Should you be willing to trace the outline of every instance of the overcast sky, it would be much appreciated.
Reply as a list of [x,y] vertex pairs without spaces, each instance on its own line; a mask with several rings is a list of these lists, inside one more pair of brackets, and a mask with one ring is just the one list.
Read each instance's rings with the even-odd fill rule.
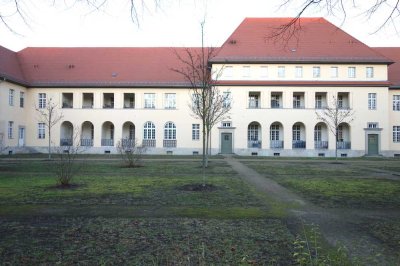
[[[34,46],[66,46],[70,47],[93,46],[137,46],[199,46],[201,40],[200,23],[206,15],[206,45],[220,46],[228,37],[245,17],[295,17],[303,0],[295,0],[293,4],[284,8],[279,8],[279,4],[283,2],[282,0],[159,0],[160,6],[154,6],[154,0],[145,0],[146,6],[138,5],[139,25],[132,22],[129,11],[129,0],[110,0],[100,10],[96,10],[84,4],[74,3],[74,0],[56,0],[54,6],[50,0],[46,1],[20,0],[25,1],[23,6],[29,26],[28,28],[16,15],[8,19],[9,25],[21,35],[10,32],[4,25],[0,25],[0,45],[15,51]],[[343,14],[338,10],[335,15],[329,15],[325,9],[316,8],[307,12],[305,16],[323,17],[370,46],[400,46],[400,35],[392,24],[377,33],[372,33],[382,24],[384,12],[375,16],[368,20],[362,13],[364,9],[361,5],[355,8],[349,6],[347,17],[343,23]],[[3,13],[7,10],[2,1],[0,7]],[[362,4],[374,2],[373,0],[358,1]]]

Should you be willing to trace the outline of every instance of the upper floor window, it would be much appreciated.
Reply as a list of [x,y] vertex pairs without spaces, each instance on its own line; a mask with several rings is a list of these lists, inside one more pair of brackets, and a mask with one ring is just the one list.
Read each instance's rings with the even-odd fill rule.
[[154,109],[155,107],[155,93],[145,93],[144,96],[144,108],[150,108]]
[[393,142],[400,142],[400,126],[393,126]]
[[243,77],[250,77],[250,69],[251,71],[250,66],[243,66],[242,69],[243,73]]
[[166,109],[175,109],[176,107],[176,94],[174,93],[166,93],[165,96],[165,101],[164,105]]
[[231,105],[231,93],[229,92],[223,92],[223,107],[225,108],[229,108]]
[[268,76],[268,67],[266,66],[260,66],[259,71],[259,73],[260,71],[259,76],[263,78],[267,78]]
[[250,92],[249,95],[249,108],[259,108],[260,106],[259,102],[260,94],[261,93],[255,92]]
[[41,109],[46,108],[46,93],[39,93],[38,96],[38,108]]
[[330,70],[330,74],[331,78],[338,78],[338,67],[331,67]]
[[371,129],[374,128],[378,128],[378,122],[368,122],[367,124],[367,128]]
[[21,108],[25,107],[24,106],[24,100],[25,96],[24,92],[20,92],[20,103],[19,103]]
[[372,67],[366,67],[366,78],[373,78],[374,76],[374,68]]
[[14,93],[15,93],[14,89],[9,89],[9,106],[13,106],[14,104]]
[[280,108],[281,106],[281,94],[277,93],[273,93],[272,95],[271,93],[271,108]]
[[376,93],[368,93],[368,109],[371,110],[375,110],[376,108]]
[[400,95],[393,95],[393,110],[396,111],[400,111]]
[[320,67],[316,66],[314,67],[313,68],[313,78],[320,78],[321,74],[321,72]]
[[320,94],[316,94],[315,97],[315,108],[318,109],[322,109],[322,95]]
[[303,67],[301,66],[296,66],[295,69],[295,77],[298,78],[302,78],[303,76]]
[[8,124],[8,139],[13,139],[13,127],[14,123],[13,121],[9,121]]
[[233,75],[233,67],[231,66],[225,66],[223,69],[223,76],[228,77],[232,77]]
[[348,67],[348,77],[351,78],[355,78],[356,76],[356,68],[354,67]]
[[280,78],[284,78],[285,76],[285,66],[278,66],[278,77]]

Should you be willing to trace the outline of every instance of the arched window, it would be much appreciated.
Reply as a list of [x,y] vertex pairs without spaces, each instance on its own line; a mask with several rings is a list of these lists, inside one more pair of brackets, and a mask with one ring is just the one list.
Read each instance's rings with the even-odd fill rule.
[[272,124],[270,128],[270,140],[277,141],[281,140],[280,139],[280,128],[279,124]]
[[144,124],[143,139],[155,139],[155,125],[151,122],[147,122]]
[[248,127],[248,140],[251,141],[255,141],[259,140],[259,125],[255,123],[251,123]]
[[164,127],[164,139],[167,140],[175,140],[176,138],[176,127],[174,123],[172,122],[167,122]]

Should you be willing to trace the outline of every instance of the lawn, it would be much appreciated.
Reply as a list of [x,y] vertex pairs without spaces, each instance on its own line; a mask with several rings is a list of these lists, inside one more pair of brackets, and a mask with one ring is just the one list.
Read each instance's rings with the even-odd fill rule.
[[188,185],[202,183],[200,161],[183,158],[159,161],[153,157],[145,163],[144,167],[130,169],[122,166],[120,160],[93,158],[81,162],[80,171],[73,181],[76,186],[69,189],[56,188],[54,162],[43,160],[4,160],[0,162],[0,259],[4,264],[45,264],[50,265],[59,264],[66,265],[78,263],[86,264],[174,265],[179,264],[190,265],[267,263],[285,265],[292,264],[292,251],[293,234],[286,225],[282,209],[277,210],[278,204],[259,194],[251,187],[246,184],[221,160],[212,161],[206,175],[206,181],[214,189],[207,191],[193,191],[186,189]]
[[[213,158],[206,172],[206,183],[211,185],[208,191],[192,191],[192,186],[201,183],[203,179],[199,157],[184,156],[169,157],[147,156],[144,167],[131,169],[124,167],[117,156],[91,156],[87,159],[79,161],[79,172],[73,181],[74,187],[66,189],[57,187],[53,162],[39,156],[30,161],[25,155],[15,158],[0,160],[0,264],[11,265],[69,265],[73,264],[94,265],[113,264],[136,265],[295,265],[295,238],[302,233],[299,221],[288,215],[287,208],[293,208],[262,194],[246,183],[219,157]],[[239,158],[244,163],[292,190],[312,202],[325,208],[376,208],[397,212],[400,198],[397,160],[341,160],[337,163],[329,159]],[[399,234],[399,221],[384,219],[373,219],[360,222],[360,228],[387,245],[389,249],[400,249]],[[328,247],[324,243],[322,252],[332,253],[338,247]],[[351,264],[346,259],[344,265]],[[310,231],[314,228],[306,226]]]

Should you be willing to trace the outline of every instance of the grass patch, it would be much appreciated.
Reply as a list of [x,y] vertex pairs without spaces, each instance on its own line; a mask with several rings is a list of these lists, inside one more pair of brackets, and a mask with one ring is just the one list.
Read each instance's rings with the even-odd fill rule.
[[244,161],[245,164],[286,187],[301,195],[314,203],[324,207],[357,208],[377,208],[400,209],[400,179],[393,178],[392,173],[382,172],[382,168],[389,169],[397,169],[398,160],[373,160],[361,159],[354,162],[344,161],[340,164],[333,164],[334,160],[308,161],[293,160],[287,161],[278,160],[276,161],[270,160],[266,162],[262,161]]

